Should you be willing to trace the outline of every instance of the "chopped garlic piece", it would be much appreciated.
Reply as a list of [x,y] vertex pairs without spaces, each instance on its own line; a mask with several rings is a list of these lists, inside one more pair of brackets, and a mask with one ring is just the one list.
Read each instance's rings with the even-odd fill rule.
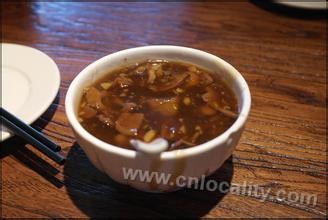
[[191,104],[191,100],[190,97],[186,97],[183,99],[183,103],[186,105],[190,105]]
[[144,136],[143,138],[145,142],[149,142],[153,140],[154,139],[156,135],[156,131],[154,130],[149,130]]
[[179,93],[183,93],[184,91],[184,90],[180,88],[176,88],[176,92]]
[[195,130],[201,134],[203,133],[202,129],[198,124],[195,128]]
[[100,84],[101,86],[104,90],[108,90],[112,85],[113,84],[109,82],[105,82]]
[[197,70],[198,69],[194,66],[190,66],[189,68],[188,66],[188,70],[192,72],[196,72]]

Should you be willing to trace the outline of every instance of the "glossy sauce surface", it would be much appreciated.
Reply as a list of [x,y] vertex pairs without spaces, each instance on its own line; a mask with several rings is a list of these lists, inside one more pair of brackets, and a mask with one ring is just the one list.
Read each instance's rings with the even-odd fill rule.
[[153,61],[147,61],[112,71],[85,90],[80,104],[79,119],[83,127],[94,136],[106,142],[125,148],[134,149],[129,143],[130,139],[139,139],[146,142],[150,142],[159,136],[169,141],[169,150],[191,147],[208,141],[218,136],[231,126],[236,119],[238,110],[236,98],[225,82],[216,75],[191,64],[162,60]]

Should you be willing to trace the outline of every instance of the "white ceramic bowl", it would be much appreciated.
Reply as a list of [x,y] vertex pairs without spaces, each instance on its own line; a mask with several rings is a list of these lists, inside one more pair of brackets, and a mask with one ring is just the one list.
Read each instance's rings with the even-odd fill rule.
[[[67,93],[65,103],[66,113],[70,124],[73,129],[76,139],[79,144],[83,149],[90,160],[97,168],[105,173],[119,183],[126,184],[143,191],[158,192],[172,191],[180,188],[175,183],[177,176],[194,177],[200,178],[203,174],[209,175],[219,168],[232,153],[240,138],[244,126],[250,110],[251,101],[250,92],[247,83],[238,71],[232,66],[223,60],[211,54],[198,50],[185,47],[160,45],[158,46],[146,46],[123,50],[106,56],[92,63],[79,73],[70,86]],[[237,97],[239,108],[239,116],[232,126],[221,135],[203,144],[190,148],[165,152],[159,154],[154,156],[132,150],[125,149],[109,144],[98,139],[89,133],[82,127],[77,118],[78,105],[82,95],[83,88],[87,87],[106,74],[111,70],[127,64],[134,64],[148,59],[163,59],[180,61],[184,61],[202,67],[222,76],[226,80]],[[154,178],[152,182],[141,181],[138,177],[134,180],[124,178],[123,173],[123,168],[129,169],[171,174],[170,184],[158,184]]]

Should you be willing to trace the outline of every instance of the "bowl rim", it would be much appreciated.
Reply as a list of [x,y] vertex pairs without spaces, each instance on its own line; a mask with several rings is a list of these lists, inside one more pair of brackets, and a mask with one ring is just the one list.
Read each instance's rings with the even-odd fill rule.
[[182,157],[182,156],[186,157],[196,155],[209,150],[222,144],[227,141],[235,133],[237,133],[242,130],[250,111],[251,103],[251,97],[249,88],[243,76],[230,64],[224,60],[212,54],[196,49],[182,46],[164,45],[150,45],[148,46],[144,46],[121,50],[105,56],[91,63],[82,70],[72,81],[68,89],[65,100],[65,109],[68,120],[73,129],[77,133],[93,145],[107,152],[119,154],[131,158],[136,157],[138,151],[123,148],[110,144],[99,139],[92,135],[86,130],[82,126],[78,120],[74,112],[74,108],[73,104],[76,91],[79,87],[79,83],[92,72],[95,67],[111,59],[116,56],[121,57],[125,57],[129,54],[133,53],[141,53],[152,50],[164,50],[186,54],[191,53],[204,59],[211,59],[228,70],[226,74],[232,74],[234,79],[242,90],[241,94],[234,94],[244,100],[240,108],[240,112],[237,119],[228,129],[218,136],[202,144],[188,148],[162,152],[159,158],[169,160],[174,159],[178,156]]

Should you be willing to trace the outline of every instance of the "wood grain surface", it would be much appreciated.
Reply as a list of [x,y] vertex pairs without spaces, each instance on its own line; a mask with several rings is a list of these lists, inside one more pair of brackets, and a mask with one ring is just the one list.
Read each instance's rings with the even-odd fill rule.
[[[326,120],[326,19],[311,19],[291,17],[269,11],[249,2],[191,3],[71,3],[63,2],[1,3],[2,26],[2,42],[18,43],[34,47],[48,54],[58,64],[61,74],[60,91],[50,108],[33,125],[61,146],[68,161],[61,168],[16,137],[1,144],[1,199],[1,217],[55,218],[92,217],[172,217],[176,216],[197,217],[326,217],[327,195]],[[138,191],[114,182],[108,177],[96,170],[77,143],[68,124],[64,109],[65,94],[72,80],[86,65],[103,56],[122,49],[151,44],[168,44],[186,46],[203,50],[225,59],[241,72],[250,86],[252,101],[251,113],[242,137],[232,157],[213,175],[208,178],[218,181],[227,181],[234,185],[253,184],[270,190],[270,198],[263,202],[261,195],[243,195],[187,189],[168,194],[151,194]],[[295,196],[303,194],[317,195],[317,204],[295,201]],[[277,197],[275,193],[285,191],[284,198]],[[291,199],[286,198],[292,192]]]

